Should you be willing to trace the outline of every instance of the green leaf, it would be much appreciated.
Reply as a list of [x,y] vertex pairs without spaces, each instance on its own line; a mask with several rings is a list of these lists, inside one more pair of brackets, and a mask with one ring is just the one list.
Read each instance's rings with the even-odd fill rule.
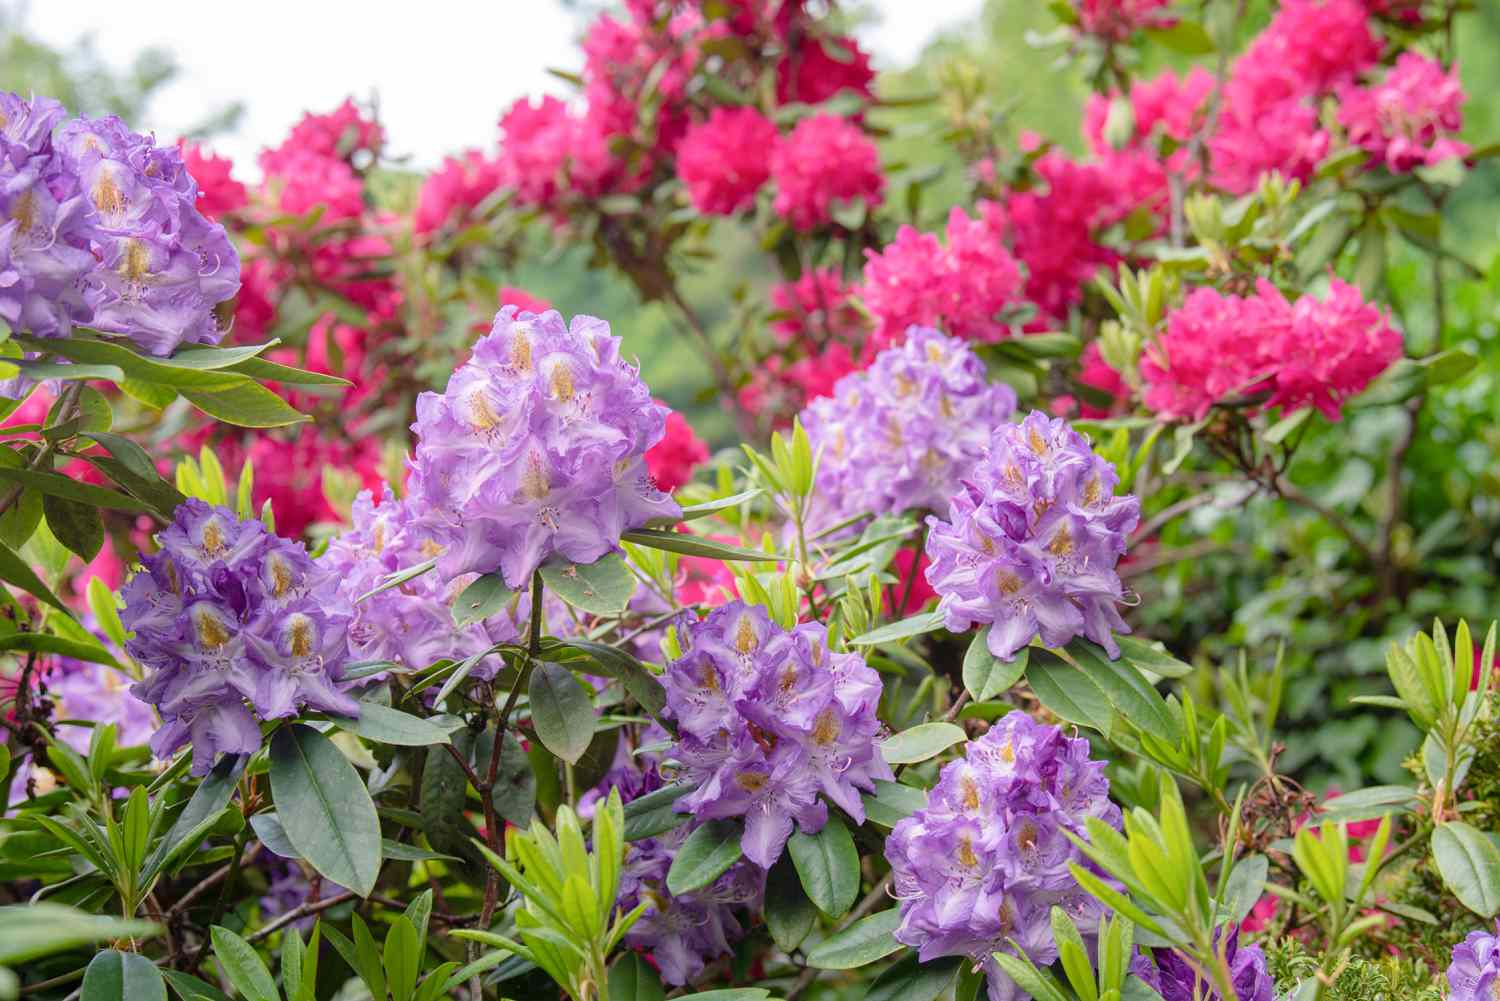
[[447,854],[431,851],[412,845],[386,839],[382,839],[382,857],[387,860],[413,862],[441,860],[447,861],[462,862],[463,859]]
[[19,484],[27,489],[77,502],[94,507],[131,512],[143,512],[149,509],[144,502],[111,489],[81,482],[61,474],[0,465],[0,480]]
[[1067,645],[1067,651],[1115,708],[1136,728],[1152,733],[1174,744],[1181,741],[1181,728],[1160,694],[1128,662],[1108,660],[1102,650],[1090,642],[1079,639]]
[[784,558],[777,554],[721,543],[705,537],[684,533],[651,529],[640,529],[623,533],[622,539],[633,544],[686,555],[704,557],[723,561],[776,562]]
[[1179,660],[1158,646],[1137,637],[1118,634],[1115,638],[1123,659],[1134,665],[1137,669],[1155,674],[1161,677],[1174,678],[1186,677],[1194,671],[1193,667]]
[[720,989],[675,996],[673,1001],[769,1001],[771,996],[769,990],[761,988],[735,988],[731,989]]
[[123,370],[127,382],[133,381],[178,389],[220,390],[238,385],[255,385],[247,376],[229,372],[205,370],[170,359],[143,356],[118,342],[79,336],[62,339],[38,339],[27,337],[14,338],[18,343],[35,351],[52,353],[78,363],[109,365]]
[[418,978],[424,945],[419,939],[415,927],[405,915],[398,915],[387,932],[383,953],[383,965],[389,990],[393,1001],[410,1001]]
[[[422,770],[418,804],[427,840],[436,850],[465,858],[472,865],[478,861],[478,855],[469,839],[475,834],[475,829],[464,815],[468,802],[468,780],[459,764],[444,747],[434,747],[427,750]],[[453,734],[453,746],[466,760],[474,742],[474,731],[465,729]]]
[[659,718],[666,705],[666,692],[660,681],[638,660],[624,651],[607,645],[585,640],[570,639],[562,641],[563,645],[588,654],[598,667],[601,673],[620,680],[627,692],[651,715]]
[[516,592],[509,588],[501,574],[494,573],[481,576],[466,587],[453,604],[452,613],[455,624],[460,629],[472,623],[486,619],[501,612],[506,605],[514,599]]
[[583,611],[602,616],[616,615],[624,611],[636,585],[635,579],[621,557],[612,553],[591,564],[583,565],[554,562],[542,565],[540,571],[544,584],[560,598],[569,604]]
[[1500,912],[1500,850],[1490,836],[1462,821],[1449,821],[1438,825],[1434,830],[1431,839],[1432,854],[1444,882],[1465,907],[1487,920]]
[[83,642],[45,633],[13,633],[0,637],[0,652],[18,651],[30,651],[55,654],[73,659],[110,666],[124,672],[124,667],[101,645]]
[[10,547],[0,544],[0,580],[18,587],[42,601],[69,615],[73,614],[41,580],[24,560]]
[[1009,661],[1001,660],[990,653],[987,643],[991,627],[986,626],[974,636],[966,653],[962,668],[963,685],[975,701],[986,701],[1006,692],[1017,683],[1025,672],[1029,659],[1029,647],[1022,647]]
[[217,988],[191,975],[165,967],[161,972],[176,994],[184,1001],[230,1001],[230,998]]
[[1295,411],[1277,421],[1263,432],[1262,438],[1269,443],[1278,444],[1304,424],[1313,414],[1313,408],[1309,406]]
[[932,722],[918,725],[891,736],[878,744],[881,754],[889,764],[911,764],[927,760],[941,753],[948,748],[967,739],[965,731],[955,724],[944,722]]
[[628,842],[645,839],[674,829],[688,821],[690,815],[677,812],[674,808],[675,802],[693,790],[693,786],[684,783],[668,786],[634,800],[625,805],[623,839]]
[[355,598],[356,605],[377,594],[399,586],[417,577],[432,571],[436,565],[435,558],[393,573],[385,577],[379,585],[371,590]]
[[787,846],[803,886],[812,902],[826,915],[835,919],[848,912],[858,894],[861,876],[858,852],[847,828],[838,816],[831,814],[822,829],[811,835],[799,831],[790,838]]
[[[498,816],[518,827],[527,827],[531,822],[537,796],[537,781],[531,763],[521,742],[513,732],[507,730],[502,738],[501,757],[491,794],[492,802]],[[494,742],[494,731],[492,725],[483,733],[476,746],[475,769],[477,774],[487,775]]]
[[1047,651],[1036,648],[1032,653],[1026,677],[1034,693],[1046,708],[1064,720],[1093,728],[1108,737],[1112,729],[1113,709],[1103,691],[1082,671]]
[[[175,858],[180,858],[195,850],[206,833],[203,827],[218,818],[230,801],[244,768],[247,757],[242,755],[224,755],[199,784],[169,831],[159,842],[143,868],[146,873],[153,874],[163,869]],[[195,838],[195,831],[204,831]]]
[[333,721],[341,728],[355,733],[369,740],[389,745],[414,747],[450,743],[448,732],[424,719],[373,701],[360,701],[360,712],[358,718],[333,717]]
[[817,922],[817,910],[803,888],[794,864],[784,853],[768,873],[764,898],[764,912],[767,928],[773,940],[782,951],[789,953],[800,946]]
[[588,694],[568,669],[548,661],[542,661],[536,665],[530,678],[529,691],[533,724],[538,737],[549,750],[568,763],[576,763],[591,741],[595,728],[595,713]]
[[81,1001],[166,1001],[166,989],[161,974],[149,959],[137,953],[127,953],[114,950],[106,950],[98,953],[88,965],[81,989]]
[[1179,19],[1170,27],[1148,29],[1147,34],[1154,41],[1184,55],[1193,56],[1210,54],[1216,51],[1215,43],[1205,28],[1198,23],[1185,19]]
[[274,981],[264,963],[251,945],[237,934],[223,927],[215,925],[210,931],[215,956],[225,976],[246,1001],[281,1001]]
[[608,1001],[664,1001],[665,989],[658,974],[639,953],[628,951],[621,955],[610,968],[608,974]]
[[818,969],[835,970],[854,969],[876,961],[901,949],[903,945],[896,941],[893,934],[900,922],[900,910],[894,907],[861,919],[820,942],[808,951],[806,961],[808,965]]
[[712,515],[722,511],[738,507],[753,500],[764,492],[761,488],[753,488],[730,496],[682,508],[682,515],[679,521],[691,521]]
[[380,870],[381,838],[379,821],[371,797],[353,766],[324,735],[301,723],[279,728],[270,742],[270,780],[278,815],[292,845],[326,878],[366,897],[373,889]]
[[48,955],[111,938],[151,936],[160,931],[159,925],[149,922],[87,913],[49,902],[0,907],[0,965],[17,965]]
[[848,641],[850,645],[873,645],[890,643],[929,633],[942,628],[943,620],[940,612],[932,611],[912,616],[908,618],[884,625]]
[[738,821],[714,820],[706,823],[692,832],[679,849],[667,874],[667,888],[674,895],[680,895],[700,889],[710,884],[742,857],[743,827]]
[[916,953],[911,952],[882,973],[874,982],[864,996],[865,1001],[932,1001],[949,989],[964,961],[959,957],[940,957],[925,963],[920,962]]
[[228,367],[224,370],[261,380],[278,382],[283,384],[340,387],[353,385],[350,381],[339,377],[300,369],[259,358],[254,358]]
[[217,389],[180,389],[181,395],[204,413],[231,425],[249,428],[271,428],[291,425],[310,420],[274,392],[256,383],[247,380],[240,383]]
[[276,811],[255,814],[249,818],[250,825],[264,848],[277,856],[287,859],[300,859],[301,855],[291,843]]
[[60,542],[87,563],[92,562],[102,547],[104,539],[104,528],[99,509],[95,507],[48,494],[42,497],[42,506],[49,527]]
[[927,803],[927,795],[923,790],[897,782],[875,780],[875,793],[865,794],[862,798],[868,820],[885,827],[891,828],[902,819],[925,807]]

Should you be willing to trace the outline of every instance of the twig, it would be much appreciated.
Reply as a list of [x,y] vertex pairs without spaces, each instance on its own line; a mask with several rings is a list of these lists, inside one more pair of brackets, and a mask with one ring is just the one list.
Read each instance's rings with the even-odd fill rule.
[[682,315],[689,330],[697,341],[712,370],[715,382],[720,392],[722,405],[734,418],[742,437],[747,441],[754,441],[757,435],[753,418],[738,405],[738,395],[733,381],[723,359],[698,316],[684,299],[675,285],[669,282],[666,286],[665,296]]
[[1373,567],[1379,566],[1379,556],[1340,513],[1303,493],[1285,478],[1278,478],[1272,485],[1276,493],[1284,499],[1304,507],[1317,514],[1351,543],[1369,565]]
[[[79,380],[73,380],[66,385],[59,397],[58,404],[59,423],[71,420],[85,384]],[[31,471],[37,471],[49,463],[58,448],[52,441],[44,439],[41,446],[26,468]],[[16,484],[8,490],[0,501],[0,516],[9,510],[18,500],[24,489],[21,484]]]
[[1215,502],[1216,496],[1210,492],[1194,494],[1165,508],[1143,524],[1134,532],[1128,543],[1132,546],[1153,536],[1169,522],[1200,507]]
[[302,918],[317,914],[346,902],[357,896],[352,890],[332,897],[301,905],[283,914],[248,936],[246,941],[253,942],[266,937],[289,924]]
[[1210,540],[1201,541],[1176,549],[1161,551],[1152,556],[1133,559],[1127,564],[1120,567],[1119,573],[1122,578],[1128,579],[1142,575],[1158,568],[1187,560],[1196,559],[1222,551],[1231,552],[1242,548],[1231,544]]
[[[229,876],[233,869],[232,864],[226,864],[196,884],[165,912],[165,918],[169,920],[175,917],[206,892]],[[253,862],[263,847],[260,842],[254,842],[245,852],[242,865]]]

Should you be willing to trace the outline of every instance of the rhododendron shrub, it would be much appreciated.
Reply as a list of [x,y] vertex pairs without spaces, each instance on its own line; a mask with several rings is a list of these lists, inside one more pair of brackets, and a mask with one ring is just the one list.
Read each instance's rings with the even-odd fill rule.
[[[415,170],[370,105],[312,109],[247,170],[204,145],[156,141],[116,118],[74,117],[47,97],[0,96],[0,790],[0,997],[145,996],[617,1001],[627,998],[1201,999],[1491,997],[1496,982],[1500,747],[1490,597],[1496,590],[1494,275],[1482,274],[1487,108],[1472,68],[1488,65],[1460,5],[1382,0],[1286,0],[1265,7],[1078,0],[1017,13],[1058,27],[1001,43],[1049,48],[1034,86],[998,94],[966,60],[983,32],[960,31],[924,80],[885,74],[852,12],[806,0],[629,0],[587,20],[566,92],[497,99],[494,137]],[[1021,130],[1039,90],[1077,112],[1080,134]]]

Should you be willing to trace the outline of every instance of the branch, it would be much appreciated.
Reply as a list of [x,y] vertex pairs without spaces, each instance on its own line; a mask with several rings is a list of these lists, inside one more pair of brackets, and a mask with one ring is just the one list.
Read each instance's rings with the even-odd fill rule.
[[[58,404],[59,423],[69,420],[74,416],[84,385],[80,379],[67,383],[59,397]],[[43,439],[41,446],[26,468],[32,471],[42,470],[50,461],[57,450],[56,444],[49,440]],[[0,515],[4,514],[17,502],[23,491],[23,485],[17,484],[9,489],[0,501]]]
[[1367,563],[1373,567],[1380,566],[1380,558],[1370,544],[1359,535],[1343,515],[1303,493],[1285,478],[1278,478],[1271,485],[1279,497],[1304,507],[1317,514],[1334,529],[1345,537]]
[[262,939],[291,923],[305,917],[317,914],[355,898],[356,894],[352,890],[323,900],[307,903],[283,914],[248,936],[245,940],[252,942]]

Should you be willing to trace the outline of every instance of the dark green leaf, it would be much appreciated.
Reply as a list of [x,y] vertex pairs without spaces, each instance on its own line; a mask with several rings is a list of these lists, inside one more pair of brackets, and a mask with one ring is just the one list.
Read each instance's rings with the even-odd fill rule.
[[783,557],[757,550],[720,543],[706,537],[685,533],[647,529],[624,532],[623,540],[641,546],[687,555],[729,561],[775,562]]
[[608,978],[608,1001],[664,1001],[665,990],[658,974],[639,953],[628,951],[621,955],[609,969]]
[[598,615],[615,615],[623,612],[636,586],[635,579],[619,554],[610,554],[591,564],[581,565],[563,562],[548,563],[539,568],[545,586],[567,603],[583,611]]
[[667,874],[667,888],[673,895],[680,895],[700,889],[710,884],[742,857],[741,841],[743,836],[743,827],[738,821],[713,820],[693,831],[679,849]]
[[220,926],[215,926],[210,929],[214,955],[226,977],[246,1001],[280,1001],[276,985],[264,963],[251,945],[237,934]]
[[211,416],[232,425],[250,428],[270,428],[292,425],[309,419],[292,407],[281,397],[259,384],[246,380],[241,383],[218,389],[180,389],[180,394],[199,409]]
[[357,718],[334,717],[334,722],[341,728],[356,733],[369,740],[384,744],[400,746],[424,746],[449,743],[447,731],[419,717],[370,700],[360,701],[360,712]]
[[621,681],[627,692],[652,716],[659,717],[666,705],[666,693],[660,681],[638,660],[624,651],[607,645],[585,640],[570,639],[562,641],[564,645],[588,654],[599,668],[601,673]]
[[897,782],[875,780],[875,793],[864,795],[862,800],[869,821],[890,828],[901,820],[927,805],[927,795],[923,790]]
[[1066,649],[1090,680],[1094,682],[1114,707],[1135,727],[1152,733],[1174,744],[1181,741],[1181,728],[1161,696],[1132,665],[1122,660],[1109,661],[1100,648],[1085,640],[1074,640]]
[[171,828],[161,840],[146,864],[145,872],[154,872],[166,866],[172,859],[182,857],[196,849],[202,838],[192,839],[193,833],[219,816],[230,801],[245,766],[246,757],[241,755],[224,755],[199,784]]
[[730,496],[689,506],[683,507],[681,521],[687,521],[694,520],[714,514],[724,510],[738,507],[753,500],[764,492],[759,488],[754,488]]
[[296,385],[312,385],[336,387],[353,385],[350,381],[339,377],[304,370],[257,358],[226,367],[227,370],[260,380]]
[[894,907],[861,919],[819,943],[808,951],[806,959],[809,966],[820,969],[838,970],[855,969],[876,961],[901,949],[902,945],[896,941],[893,934],[900,922],[900,910]]
[[800,945],[817,922],[817,910],[803,888],[794,863],[784,853],[768,873],[764,899],[764,914],[768,930],[777,946],[784,952],[790,953]]
[[255,385],[247,377],[235,373],[203,370],[168,359],[143,356],[117,342],[75,336],[70,338],[39,340],[27,337],[14,339],[19,343],[34,350],[53,353],[79,363],[116,366],[124,372],[127,382],[134,381],[179,389],[220,390],[239,385]]
[[456,627],[462,628],[471,623],[483,620],[497,614],[515,598],[516,592],[509,588],[500,574],[493,573],[481,576],[471,583],[454,602],[452,612]]
[[790,838],[787,846],[803,886],[812,902],[825,914],[836,919],[848,911],[858,894],[861,879],[858,853],[848,829],[839,817],[831,814],[821,830],[812,836],[799,831]]
[[16,650],[55,654],[77,660],[107,665],[123,672],[123,666],[101,645],[88,643],[44,633],[15,633],[0,637],[0,653]]
[[676,801],[691,792],[693,787],[684,783],[665,787],[630,802],[624,806],[624,840],[633,841],[645,839],[674,829],[688,821],[689,814],[677,812],[674,808]]
[[938,957],[926,963],[919,962],[916,952],[911,952],[882,973],[865,993],[865,1001],[932,1001],[944,993],[954,981],[964,961],[959,957]]
[[394,841],[387,839],[382,840],[382,857],[389,860],[413,862],[439,860],[459,862],[464,861],[457,857],[441,853],[426,850],[416,846]]
[[[435,850],[465,858],[473,865],[481,861],[470,840],[476,830],[464,815],[468,800],[468,780],[461,767],[445,747],[435,746],[427,750],[423,767],[418,803],[427,839]],[[466,729],[453,734],[453,747],[467,759],[474,743],[474,732]]]
[[1034,649],[1028,666],[1027,679],[1034,693],[1046,708],[1064,720],[1093,728],[1108,736],[1111,732],[1113,713],[1111,704],[1101,689],[1082,671],[1045,650]]
[[1185,677],[1192,673],[1194,668],[1147,641],[1134,636],[1118,635],[1115,638],[1121,652],[1121,656],[1140,670],[1150,672],[1162,677],[1175,678]]
[[306,725],[294,724],[280,728],[272,738],[270,760],[271,787],[279,818],[293,846],[325,877],[365,897],[372,891],[380,868],[381,834],[377,815],[367,789],[352,765],[326,737]]
[[265,849],[282,858],[289,859],[300,859],[301,855],[291,843],[275,811],[255,814],[248,821]]
[[229,997],[217,988],[191,975],[165,967],[161,972],[176,994],[184,1001],[230,1001]]
[[987,646],[990,627],[986,626],[975,635],[966,653],[962,669],[964,686],[975,701],[986,701],[1007,691],[1024,675],[1029,658],[1029,647],[1023,647],[1008,661],[1002,660],[991,654]]
[[[536,800],[536,780],[531,763],[519,739],[508,730],[503,737],[500,760],[492,792],[492,801],[498,816],[516,826],[526,828],[531,822]],[[487,776],[494,741],[492,726],[478,743],[475,763],[476,773]]]
[[142,512],[148,509],[146,503],[111,489],[81,482],[57,473],[9,467],[0,464],[0,481],[8,481],[50,496],[58,497],[96,507],[131,512]]
[[88,965],[81,989],[81,1001],[166,1001],[166,990],[162,976],[150,959],[138,953],[106,950],[98,953]]
[[545,746],[564,761],[575,763],[589,744],[595,729],[595,713],[588,695],[580,684],[565,667],[543,660],[535,666],[530,680],[529,691],[533,724],[538,737]]
[[69,615],[73,614],[41,580],[23,559],[15,551],[0,543],[0,580],[17,586],[42,601]]
[[49,527],[58,540],[86,563],[92,562],[102,547],[104,539],[104,526],[98,508],[45,493],[42,499],[43,510]]

